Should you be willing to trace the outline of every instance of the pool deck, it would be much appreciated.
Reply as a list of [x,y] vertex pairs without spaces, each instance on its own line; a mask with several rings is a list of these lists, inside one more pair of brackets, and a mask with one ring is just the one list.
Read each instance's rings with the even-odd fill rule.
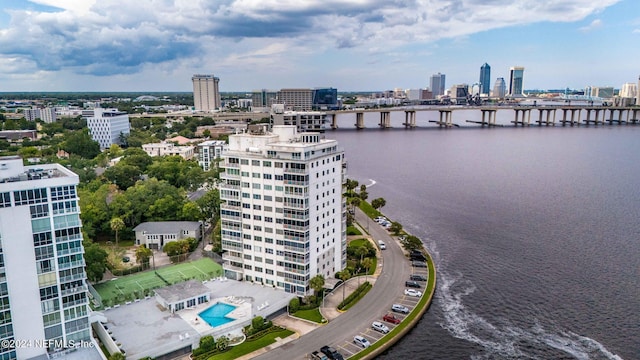
[[[204,283],[211,291],[212,298],[210,302],[172,314],[168,310],[164,310],[159,306],[154,297],[118,307],[103,312],[108,320],[106,326],[115,340],[126,353],[127,358],[139,358],[147,356],[156,357],[192,344],[197,345],[201,336],[209,334],[217,334],[234,335],[255,316],[267,317],[285,307],[295,295],[265,286],[230,280],[222,281],[217,280]],[[227,303],[238,307],[226,316],[237,318],[233,322],[213,328],[199,317],[199,313],[217,302]]]

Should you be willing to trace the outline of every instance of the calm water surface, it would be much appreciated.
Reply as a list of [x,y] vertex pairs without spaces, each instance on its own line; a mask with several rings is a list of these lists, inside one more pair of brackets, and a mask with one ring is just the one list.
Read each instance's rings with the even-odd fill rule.
[[349,177],[365,184],[375,183],[369,189],[369,199],[385,197],[387,204],[382,210],[424,241],[434,256],[438,267],[438,284],[433,305],[414,330],[381,358],[394,359],[640,359],[640,136],[640,126],[622,126],[531,128],[400,129],[395,118],[395,129],[352,130],[352,123],[339,130],[326,132],[326,137],[337,139],[346,152]]

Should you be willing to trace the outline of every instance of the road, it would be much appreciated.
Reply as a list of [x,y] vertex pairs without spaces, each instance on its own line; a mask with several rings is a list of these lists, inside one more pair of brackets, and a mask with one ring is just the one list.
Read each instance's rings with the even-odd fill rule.
[[[410,263],[395,239],[391,239],[388,232],[357,209],[356,216],[357,221],[364,228],[369,230],[371,236],[375,241],[382,240],[386,243],[387,249],[382,251],[383,263],[383,268],[374,286],[365,297],[350,309],[325,326],[320,327],[310,333],[282,346],[255,358],[265,360],[301,359],[310,353],[325,345],[330,345],[339,350],[346,357],[359,350],[352,342],[354,335],[361,335],[373,341],[383,336],[371,329],[371,323],[376,320],[380,321],[383,316],[390,311],[391,304],[400,303],[412,309],[419,299],[407,297],[403,293],[405,288],[404,283],[409,277],[411,270]],[[404,315],[396,314],[401,319]],[[392,329],[392,324],[386,324]]]

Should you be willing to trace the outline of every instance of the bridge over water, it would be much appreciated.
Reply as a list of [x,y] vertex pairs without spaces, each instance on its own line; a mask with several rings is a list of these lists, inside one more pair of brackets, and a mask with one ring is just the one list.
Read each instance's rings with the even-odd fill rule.
[[588,125],[613,124],[634,124],[639,121],[640,107],[569,106],[511,106],[469,107],[453,106],[451,107],[407,107],[372,109],[361,109],[334,111],[326,111],[331,119],[331,128],[338,129],[338,120],[344,118],[351,118],[355,115],[355,127],[359,129],[365,128],[365,122],[377,121],[376,125],[381,128],[391,128],[391,113],[400,114],[404,113],[404,120],[401,124],[406,128],[414,128],[418,126],[416,114],[423,113],[434,118],[428,122],[444,128],[461,126],[454,121],[454,117],[468,115],[469,112],[475,112],[474,116],[481,120],[465,119],[456,118],[458,122],[462,121],[489,127],[509,125],[496,122],[499,111],[503,117],[512,115],[512,120],[508,121],[515,126],[529,126],[533,125],[546,126],[553,126],[557,124],[574,126],[582,124]]

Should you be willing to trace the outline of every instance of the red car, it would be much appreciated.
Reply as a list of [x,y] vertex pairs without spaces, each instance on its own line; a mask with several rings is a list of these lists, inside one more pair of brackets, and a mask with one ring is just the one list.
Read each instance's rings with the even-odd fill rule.
[[383,319],[384,321],[395,324],[398,324],[402,321],[394,315],[392,314],[388,314],[383,317]]

